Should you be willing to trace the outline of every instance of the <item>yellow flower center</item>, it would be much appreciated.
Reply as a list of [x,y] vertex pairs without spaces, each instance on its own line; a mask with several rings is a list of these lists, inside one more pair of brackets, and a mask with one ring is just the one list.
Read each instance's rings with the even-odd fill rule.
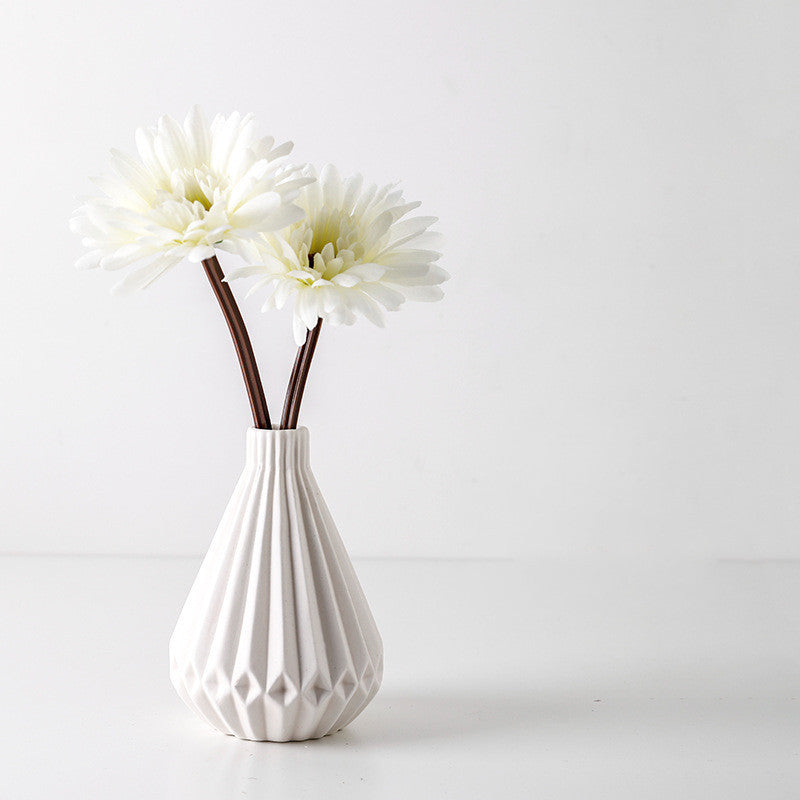
[[214,202],[215,190],[224,189],[228,180],[213,173],[206,165],[197,168],[179,168],[172,171],[169,180],[169,186],[165,187],[173,195],[176,200],[185,200],[191,203],[199,202],[207,212]]
[[340,250],[347,249],[351,251],[360,238],[360,230],[358,225],[351,215],[344,213],[342,209],[326,209],[318,212],[310,223],[312,234],[309,250],[310,254],[321,252],[326,245],[330,244],[334,249],[334,255],[338,255]]

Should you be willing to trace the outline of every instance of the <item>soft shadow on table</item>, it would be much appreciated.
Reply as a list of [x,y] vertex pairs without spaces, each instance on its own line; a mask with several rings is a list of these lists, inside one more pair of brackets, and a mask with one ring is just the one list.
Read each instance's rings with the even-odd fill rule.
[[379,695],[365,711],[345,730],[319,741],[326,746],[336,746],[345,741],[368,745],[381,745],[440,738],[452,739],[466,737],[493,729],[528,729],[547,711],[545,702],[510,694],[483,694],[472,692],[456,693]]
[[593,736],[615,735],[716,736],[722,731],[760,729],[766,732],[796,725],[798,702],[794,674],[773,675],[774,696],[768,699],[757,697],[758,672],[751,676],[748,664],[739,665],[740,678],[726,681],[737,665],[728,662],[728,672],[719,664],[682,663],[650,668],[644,674],[596,675],[575,686],[510,687],[483,691],[469,687],[432,692],[380,693],[349,727],[318,742],[327,748],[353,743],[366,748],[424,740],[464,740],[492,733],[523,734],[539,733],[545,738],[571,730],[577,732],[591,731]]
[[[394,750],[405,751],[423,741],[467,741],[472,737],[502,730],[513,735],[530,727],[543,710],[543,705],[512,694],[481,695],[465,690],[464,694],[380,694],[348,728],[318,740],[284,743],[242,741],[213,731],[178,708],[170,725],[184,744],[171,755],[166,777],[168,796],[186,796],[187,787],[203,792],[202,796],[229,797],[247,793],[259,797],[307,797],[308,783],[315,775],[336,776],[337,782],[351,781],[354,786],[370,782],[378,786],[385,778],[386,755]],[[551,708],[549,714],[561,714]]]

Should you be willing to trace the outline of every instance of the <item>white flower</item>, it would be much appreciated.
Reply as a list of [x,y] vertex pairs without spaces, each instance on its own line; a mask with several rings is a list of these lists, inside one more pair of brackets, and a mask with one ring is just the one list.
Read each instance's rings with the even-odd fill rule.
[[[306,217],[277,234],[269,234],[245,243],[238,252],[253,265],[234,271],[230,277],[261,276],[248,294],[266,287],[269,295],[262,309],[282,308],[290,297],[294,299],[293,332],[298,346],[305,341],[306,331],[312,329],[320,318],[333,325],[351,325],[360,314],[381,327],[384,321],[383,309],[394,311],[406,300],[435,301],[443,296],[438,285],[448,278],[448,274],[434,263],[441,255],[430,248],[438,245],[439,235],[428,230],[437,218],[424,216],[406,217],[421,204],[404,202],[401,191],[393,185],[364,188],[362,176],[356,175],[343,182],[335,167],[326,165],[317,180],[301,189],[297,202],[306,213]],[[309,178],[318,177],[313,167],[306,167],[302,173]]]
[[292,202],[308,179],[300,176],[297,168],[282,165],[283,158],[292,150],[290,141],[276,147],[272,137],[257,138],[253,115],[217,116],[209,126],[197,106],[187,116],[183,126],[167,115],[160,119],[156,128],[136,130],[136,140],[140,161],[112,149],[113,175],[94,180],[107,196],[90,199],[76,211],[71,220],[71,229],[80,235],[89,251],[75,263],[80,268],[118,269],[151,258],[145,267],[129,274],[116,289],[142,288],[185,258],[196,263],[214,255],[214,247],[233,251],[244,241],[299,221],[304,213]]

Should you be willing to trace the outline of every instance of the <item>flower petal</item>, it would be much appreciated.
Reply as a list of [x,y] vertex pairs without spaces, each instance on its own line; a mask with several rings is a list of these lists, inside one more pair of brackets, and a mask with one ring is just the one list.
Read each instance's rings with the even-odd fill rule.
[[293,334],[295,342],[298,346],[302,346],[305,342],[307,337],[308,329],[303,321],[296,312],[293,315]]
[[112,294],[120,295],[127,294],[146,287],[166,271],[177,264],[181,260],[165,256],[155,260],[150,264],[135,271],[130,272],[118,283],[112,289]]
[[231,215],[237,226],[245,228],[259,228],[263,222],[276,212],[281,207],[281,196],[275,192],[267,192],[249,200]]

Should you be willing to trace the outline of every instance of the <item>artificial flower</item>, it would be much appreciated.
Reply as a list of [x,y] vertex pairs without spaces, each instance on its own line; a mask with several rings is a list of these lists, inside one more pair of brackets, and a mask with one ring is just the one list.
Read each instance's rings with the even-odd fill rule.
[[361,175],[354,175],[344,182],[335,167],[327,164],[319,174],[310,166],[301,172],[310,182],[301,189],[296,201],[306,215],[278,233],[270,233],[240,243],[239,254],[252,265],[233,271],[230,278],[259,276],[249,293],[266,288],[268,295],[262,310],[282,307],[292,298],[294,302],[293,327],[295,341],[301,346],[320,318],[333,325],[351,325],[359,315],[382,327],[384,323],[384,310],[395,311],[406,300],[435,301],[443,296],[440,285],[450,276],[435,263],[441,254],[432,248],[438,245],[439,235],[429,230],[437,218],[426,216],[407,216],[421,204],[403,201],[402,191],[394,185],[365,187]]
[[80,235],[89,251],[76,262],[76,267],[114,270],[148,260],[148,264],[126,276],[116,289],[143,288],[185,258],[196,263],[213,256],[216,248],[235,251],[242,243],[299,221],[304,212],[293,202],[302,186],[311,178],[299,176],[297,168],[282,163],[293,145],[289,142],[276,146],[273,137],[258,138],[253,115],[216,116],[210,126],[197,106],[187,116],[182,126],[168,115],[161,118],[156,128],[141,128],[135,133],[139,160],[112,149],[111,164],[114,174],[94,181],[106,195],[86,201],[71,218],[71,228]]

